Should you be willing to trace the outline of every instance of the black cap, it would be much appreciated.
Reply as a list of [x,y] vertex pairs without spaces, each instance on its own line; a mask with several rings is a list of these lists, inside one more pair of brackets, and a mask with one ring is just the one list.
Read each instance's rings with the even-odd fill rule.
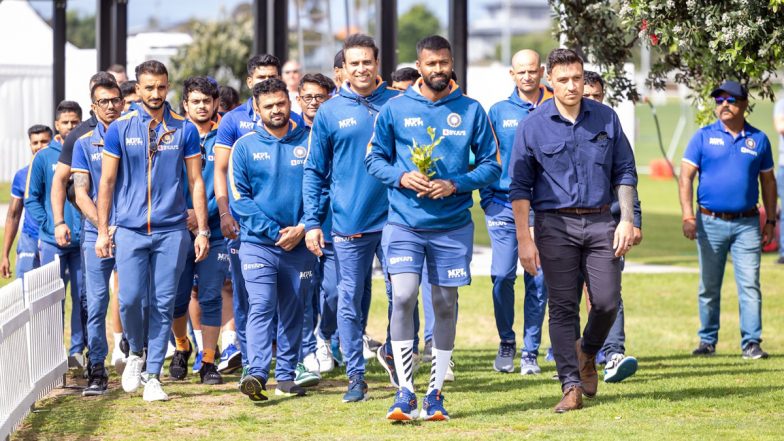
[[711,92],[711,97],[716,97],[723,92],[728,94],[740,100],[747,100],[748,96],[746,89],[742,85],[737,82],[733,81],[726,81]]

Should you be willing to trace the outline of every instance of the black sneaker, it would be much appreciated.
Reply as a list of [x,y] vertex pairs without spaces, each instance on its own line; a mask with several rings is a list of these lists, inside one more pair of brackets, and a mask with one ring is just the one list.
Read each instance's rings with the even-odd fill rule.
[[128,358],[130,352],[130,348],[129,343],[124,333],[120,342],[119,347],[121,351],[125,356],[125,358]]
[[188,369],[188,362],[193,350],[193,347],[189,340],[189,349],[186,351],[175,350],[169,366],[169,377],[174,380],[183,380],[187,377]]
[[200,379],[202,384],[213,385],[218,385],[223,383],[222,375],[218,372],[217,367],[214,363],[208,363],[204,362],[199,372]]
[[743,349],[742,354],[743,359],[765,359],[769,357],[769,354],[761,349],[759,343],[751,342],[746,345]]
[[386,352],[386,345],[381,345],[377,351],[377,359],[383,368],[385,369],[389,376],[390,382],[395,388],[399,387],[398,385],[394,360],[393,354]]
[[306,396],[306,391],[303,387],[299,386],[293,381],[279,381],[275,391],[275,395],[280,396]]
[[264,392],[266,389],[266,381],[261,377],[251,375],[247,375],[242,378],[240,386],[240,391],[244,394],[248,396],[250,400],[256,402],[269,400]]
[[710,356],[715,355],[715,345],[704,342],[701,341],[698,348],[693,351],[691,355],[698,356]]
[[91,372],[88,385],[82,392],[82,396],[99,396],[107,393],[108,385],[108,374],[102,364],[97,364],[92,366]]

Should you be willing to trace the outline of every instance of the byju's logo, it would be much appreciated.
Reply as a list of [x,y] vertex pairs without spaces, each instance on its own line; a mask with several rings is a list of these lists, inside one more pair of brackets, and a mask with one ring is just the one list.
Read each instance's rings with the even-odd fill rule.
[[246,263],[248,264],[243,264],[243,270],[247,271],[250,270],[260,269],[265,267],[265,265],[261,263]]
[[414,260],[412,256],[402,256],[398,257],[392,257],[389,259],[390,263],[390,265],[395,265],[399,263],[408,262],[413,262],[413,259]]

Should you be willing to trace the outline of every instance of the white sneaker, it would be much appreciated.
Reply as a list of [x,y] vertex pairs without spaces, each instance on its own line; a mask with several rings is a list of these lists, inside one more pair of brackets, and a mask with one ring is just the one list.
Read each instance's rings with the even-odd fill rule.
[[148,402],[159,401],[166,401],[170,398],[163,390],[159,380],[156,378],[149,379],[144,387],[143,399]]
[[166,351],[165,359],[169,359],[172,358],[176,350],[176,346],[171,343],[172,342],[168,342],[167,353]]
[[454,366],[454,361],[450,360],[446,373],[444,380],[446,381],[453,382],[455,381],[455,375],[453,370]]
[[141,357],[131,354],[127,360],[125,369],[122,375],[122,386],[124,391],[130,393],[135,392],[141,384],[141,374],[144,361]]
[[317,335],[317,344],[316,357],[319,364],[319,372],[322,373],[330,372],[334,369],[335,365],[332,355],[329,343]]
[[126,366],[127,359],[122,351],[117,348],[115,348],[112,353],[111,363],[114,367],[117,374],[122,375]]
[[370,342],[371,338],[365,333],[363,336],[363,357],[366,362],[376,357],[376,353],[370,348]]
[[303,360],[303,364],[308,371],[312,373],[320,376],[320,363],[317,357],[315,352],[306,355]]

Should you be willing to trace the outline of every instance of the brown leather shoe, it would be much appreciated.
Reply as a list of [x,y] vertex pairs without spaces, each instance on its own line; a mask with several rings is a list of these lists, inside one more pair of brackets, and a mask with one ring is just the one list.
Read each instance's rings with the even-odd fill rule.
[[561,400],[554,409],[555,413],[564,413],[569,411],[581,409],[583,407],[583,403],[582,399],[583,391],[581,387],[576,385],[572,385],[565,391]]
[[576,350],[578,358],[578,367],[584,395],[589,398],[592,398],[596,396],[598,385],[598,374],[596,368],[595,355],[589,355],[584,353],[581,347],[582,339],[578,339],[576,343]]

